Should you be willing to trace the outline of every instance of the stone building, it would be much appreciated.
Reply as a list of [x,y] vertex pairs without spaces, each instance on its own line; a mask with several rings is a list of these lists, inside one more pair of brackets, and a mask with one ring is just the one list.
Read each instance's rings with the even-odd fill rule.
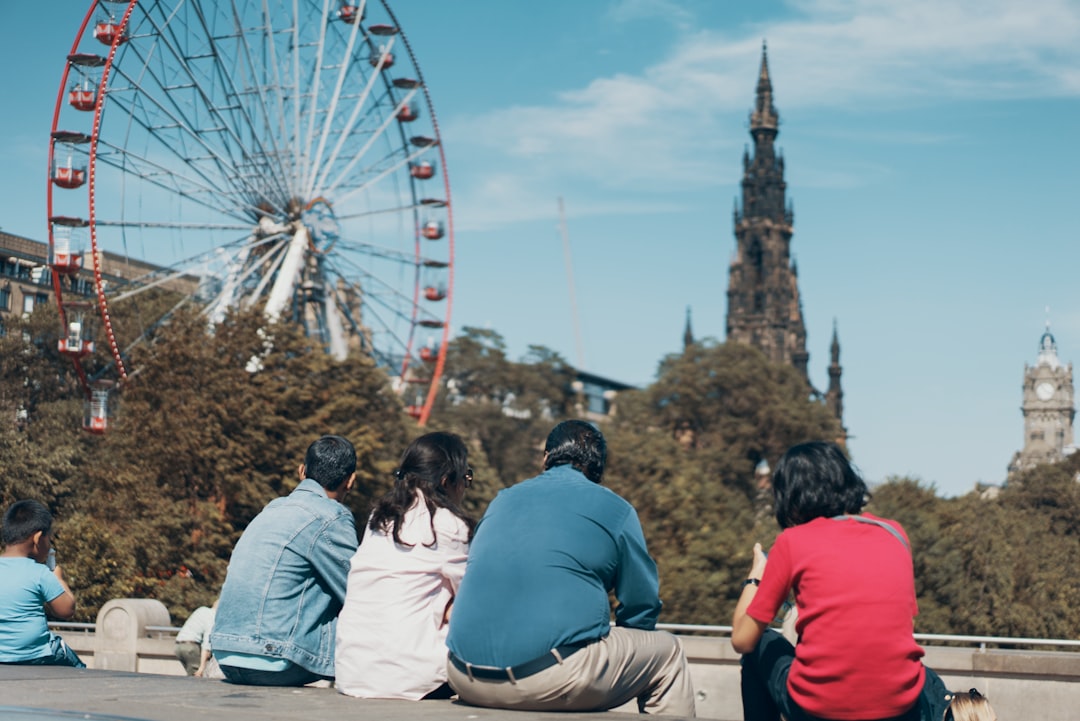
[[1022,449],[1015,454],[1008,468],[1010,480],[1016,473],[1039,464],[1057,462],[1077,449],[1073,444],[1073,423],[1075,412],[1072,364],[1063,364],[1058,357],[1056,341],[1050,331],[1049,322],[1040,340],[1038,357],[1034,366],[1025,365],[1024,373],[1022,410],[1024,421],[1024,440]]
[[[766,49],[763,45],[754,109],[750,113],[750,133],[753,140],[752,155],[749,148],[744,152],[741,202],[737,201],[734,212],[735,252],[729,268],[728,301],[726,337],[729,341],[751,345],[759,349],[772,361],[792,365],[809,381],[805,323],[799,291],[797,266],[790,252],[795,212],[787,199],[783,157],[776,147],[780,121],[774,102]],[[812,395],[823,400],[841,423],[843,412],[839,339],[834,321],[828,389],[824,394],[811,388]]]

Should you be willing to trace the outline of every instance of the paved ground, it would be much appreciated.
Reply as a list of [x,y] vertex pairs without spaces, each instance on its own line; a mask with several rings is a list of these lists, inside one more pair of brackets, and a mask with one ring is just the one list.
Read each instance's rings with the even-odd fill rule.
[[[281,689],[234,686],[224,682],[195,678],[109,671],[27,666],[0,666],[0,721],[47,721],[75,719],[90,721],[120,718],[153,721],[302,721],[328,721],[334,719],[393,721],[542,721],[598,721],[628,719],[628,714],[609,712],[601,714],[514,712],[476,708],[449,701],[386,701],[353,699],[326,688]],[[53,715],[44,710],[66,712]]]

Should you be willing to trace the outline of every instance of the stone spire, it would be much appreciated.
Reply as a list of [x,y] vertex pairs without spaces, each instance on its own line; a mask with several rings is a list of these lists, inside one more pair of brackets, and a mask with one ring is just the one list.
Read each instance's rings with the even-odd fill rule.
[[683,339],[684,345],[684,350],[694,344],[694,338],[691,325],[691,310],[690,306],[687,306],[686,313],[686,321]]
[[764,131],[771,131],[773,138],[778,133],[779,117],[773,102],[771,81],[769,75],[767,56],[767,46],[763,40],[762,51],[762,56],[756,92],[756,105],[750,116],[750,126],[752,135],[757,139],[759,132]]
[[841,386],[841,380],[842,368],[840,364],[840,347],[836,319],[834,318],[832,339],[830,349],[831,361],[828,369],[829,379],[829,385],[825,395],[826,406],[831,410],[834,415],[842,424],[843,418],[843,392]]
[[729,269],[726,340],[755,346],[774,362],[790,364],[799,370],[808,383],[806,335],[795,265],[790,250],[793,227],[793,213],[787,201],[783,159],[776,154],[774,142],[778,133],[779,119],[774,103],[765,44],[757,83],[755,105],[750,115],[750,132],[754,142],[753,153],[744,152],[741,202],[736,209],[735,226],[736,252]]

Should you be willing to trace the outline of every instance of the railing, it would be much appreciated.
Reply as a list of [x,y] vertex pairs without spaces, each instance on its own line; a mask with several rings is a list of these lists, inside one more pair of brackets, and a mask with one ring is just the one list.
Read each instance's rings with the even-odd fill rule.
[[[950,643],[978,644],[980,650],[987,650],[988,645],[1003,647],[1032,646],[1069,649],[1073,648],[1080,649],[1080,639],[1049,639],[1033,638],[943,634],[915,633],[914,636],[917,641],[931,645],[939,645]],[[676,634],[685,633],[705,633],[725,637],[730,637],[732,626],[687,624],[659,623],[656,627]]]

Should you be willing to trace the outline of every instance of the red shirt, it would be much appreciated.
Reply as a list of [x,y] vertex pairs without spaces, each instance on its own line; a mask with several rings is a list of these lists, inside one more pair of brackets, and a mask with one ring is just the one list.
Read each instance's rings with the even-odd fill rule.
[[[746,613],[762,623],[771,623],[792,589],[799,613],[796,628],[799,638],[787,684],[792,699],[809,714],[839,721],[887,718],[905,713],[915,702],[924,682],[923,651],[913,639],[913,618],[917,614],[912,561],[908,548],[883,527],[853,520],[818,519],[782,531],[770,552],[761,584]],[[886,521],[905,536],[902,527],[894,521]]]

